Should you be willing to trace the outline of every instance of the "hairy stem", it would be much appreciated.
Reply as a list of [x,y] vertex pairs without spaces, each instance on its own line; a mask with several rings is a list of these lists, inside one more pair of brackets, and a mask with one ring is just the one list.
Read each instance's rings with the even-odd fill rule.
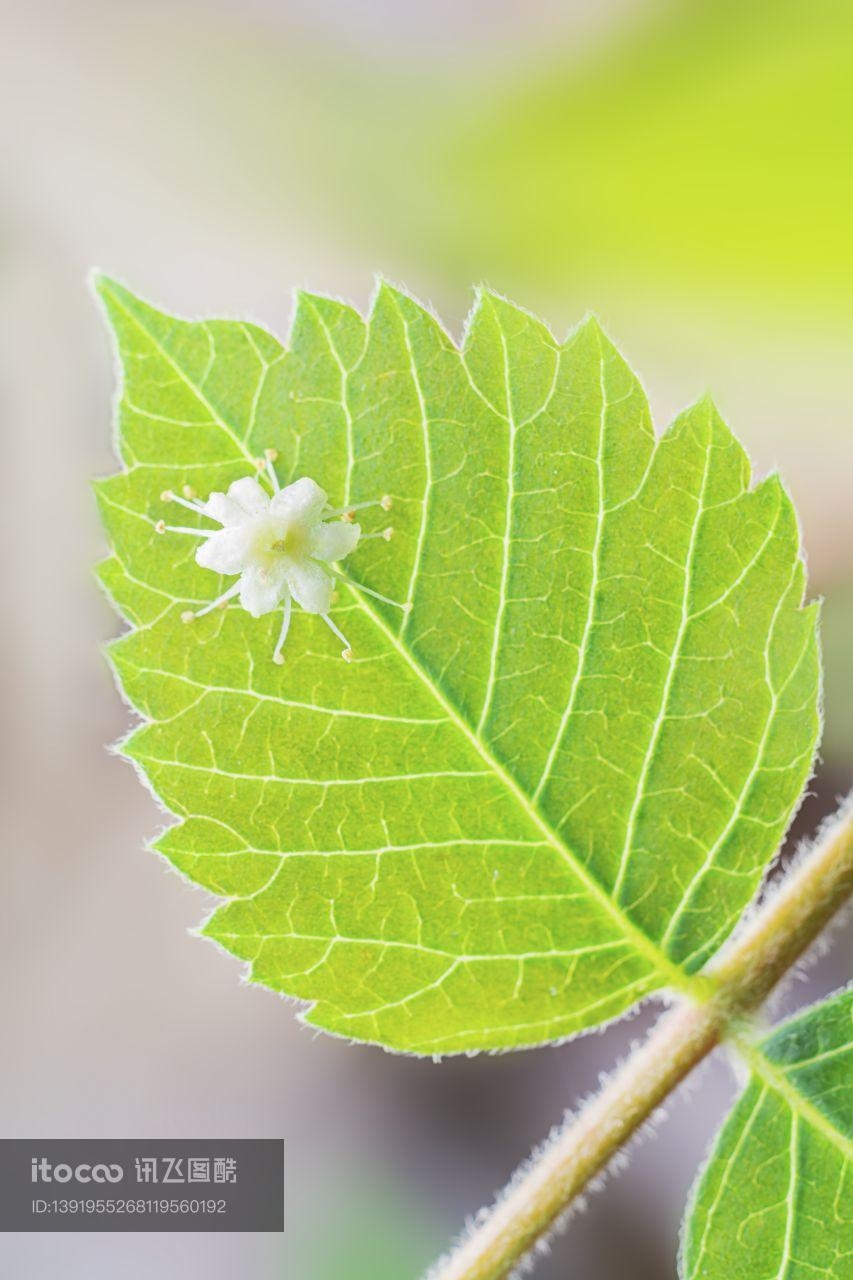
[[805,953],[853,892],[853,799],[852,795],[823,830],[806,855],[795,866],[752,918],[712,960],[705,971],[718,987],[718,996],[733,1013],[755,1010],[793,964]]
[[703,1003],[681,1003],[659,1021],[642,1047],[613,1076],[598,1096],[588,1103],[555,1140],[546,1145],[516,1177],[483,1222],[431,1274],[431,1280],[502,1280],[544,1238],[583,1190],[671,1092],[726,1035],[728,1027],[761,1005],[777,982],[806,951],[853,892],[853,806],[848,802],[805,856],[744,927],[705,969],[708,999]]

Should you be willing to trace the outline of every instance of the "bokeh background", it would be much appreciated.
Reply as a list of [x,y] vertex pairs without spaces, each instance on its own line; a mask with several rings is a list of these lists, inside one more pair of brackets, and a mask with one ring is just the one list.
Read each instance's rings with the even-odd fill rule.
[[[1,0],[0,77],[4,196],[0,216],[3,603],[2,658],[2,1131],[5,1136],[283,1136],[286,1140],[287,1227],[283,1236],[10,1235],[0,1239],[0,1273],[9,1277],[313,1280],[413,1279],[549,1128],[641,1034],[655,1010],[562,1048],[432,1064],[312,1035],[277,996],[241,985],[239,965],[188,934],[210,905],[142,847],[162,819],[128,767],[106,750],[128,723],[98,649],[117,626],[87,574],[102,550],[87,479],[110,470],[111,356],[85,280],[96,264],[175,312],[239,314],[286,334],[294,285],[332,292],[366,307],[377,270],[435,304],[458,333],[475,282],[484,281],[544,314],[560,333],[594,309],[645,378],[659,424],[708,387],[752,453],[759,475],[778,466],[797,499],[809,555],[811,592],[825,596],[827,726],[822,761],[794,833],[811,831],[850,783],[853,760],[853,443],[853,7],[845,0],[666,2],[659,0],[221,0]],[[702,1099],[677,1097],[656,1137],[554,1245],[540,1280],[673,1276],[681,1205],[735,1081],[721,1059],[702,1071]],[[828,991],[849,973],[849,935],[781,999],[783,1005]]]

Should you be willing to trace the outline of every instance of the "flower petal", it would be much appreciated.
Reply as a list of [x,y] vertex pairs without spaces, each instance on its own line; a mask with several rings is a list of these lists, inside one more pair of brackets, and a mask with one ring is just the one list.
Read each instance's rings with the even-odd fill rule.
[[270,503],[269,496],[254,477],[248,476],[235,481],[230,485],[227,496],[241,508],[246,515],[255,516],[264,514],[268,511]]
[[360,526],[356,523],[339,522],[319,524],[311,531],[310,544],[311,554],[320,559],[330,562],[341,560],[355,549],[361,533]]
[[250,565],[243,571],[240,581],[240,604],[252,616],[256,618],[277,608],[287,594],[288,584],[283,565],[276,565],[271,571],[266,571],[254,565]]
[[203,507],[204,513],[224,526],[232,526],[242,524],[248,517],[243,508],[235,501],[224,493],[220,492],[212,492]]
[[327,495],[314,481],[307,477],[303,477],[279,491],[271,500],[270,509],[275,515],[284,514],[297,518],[307,524],[318,522],[327,501]]
[[217,531],[198,547],[195,558],[197,563],[204,568],[210,569],[222,574],[232,574],[239,573],[243,567],[245,557],[250,545],[249,531],[240,526],[229,526]]
[[316,563],[304,558],[290,562],[287,568],[287,581],[294,597],[299,605],[307,612],[320,614],[329,612],[334,584],[332,578]]

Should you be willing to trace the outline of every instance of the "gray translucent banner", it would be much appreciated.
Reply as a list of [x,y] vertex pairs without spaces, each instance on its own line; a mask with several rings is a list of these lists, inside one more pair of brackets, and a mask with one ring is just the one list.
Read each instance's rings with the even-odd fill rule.
[[133,1140],[72,1140],[0,1139],[0,1231],[44,1232],[55,1231],[283,1231],[283,1142],[277,1139]]

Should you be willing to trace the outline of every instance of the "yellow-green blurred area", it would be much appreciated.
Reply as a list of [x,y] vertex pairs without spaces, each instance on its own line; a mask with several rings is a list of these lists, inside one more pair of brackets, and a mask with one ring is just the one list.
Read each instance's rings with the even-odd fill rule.
[[[541,313],[560,333],[594,310],[645,380],[660,430],[688,400],[709,389],[752,455],[758,475],[778,467],[800,511],[813,593],[825,596],[826,730],[822,761],[796,831],[811,830],[853,774],[853,5],[847,0],[430,0],[0,0],[3,186],[0,226],[4,496],[0,507],[4,555],[2,847],[6,898],[2,1129],[11,1135],[285,1136],[287,1223],[284,1237],[61,1237],[0,1239],[0,1273],[38,1280],[205,1276],[205,1280],[405,1280],[418,1272],[640,1030],[636,1022],[554,1050],[432,1066],[308,1035],[277,997],[239,985],[239,967],[187,933],[213,905],[141,848],[164,821],[129,769],[102,749],[127,728],[127,715],[106,678],[97,645],[115,626],[87,576],[102,547],[88,493],[89,476],[109,470],[113,365],[84,280],[94,264],[176,313],[246,315],[286,335],[294,285],[333,293],[366,308],[377,271],[432,302],[457,337],[478,281]],[[680,1208],[732,1083],[719,1063],[703,1076],[701,1105],[689,1101],[538,1267],[540,1280],[673,1276]],[[818,994],[847,979],[849,952],[841,944],[790,998]]]
[[338,107],[349,96],[365,105],[348,116],[344,136],[325,118],[323,147],[340,153],[338,174],[316,172],[319,189],[349,197],[377,252],[421,255],[437,279],[457,285],[485,275],[528,297],[592,296],[599,305],[620,300],[642,305],[670,291],[704,307],[738,311],[744,306],[801,307],[837,321],[853,318],[853,271],[851,133],[853,122],[853,9],[841,0],[747,4],[716,0],[712,3],[638,6],[579,52],[568,37],[514,62],[487,57],[444,67],[444,83],[376,60],[339,84]]
[[850,234],[853,205],[850,134],[853,117],[853,9],[844,3],[715,3],[667,7],[622,31],[577,66],[566,54],[496,95],[484,86],[480,104],[457,132],[448,129],[438,197],[444,213],[441,235],[455,265],[479,242],[485,271],[509,276],[514,288],[585,291],[610,303],[633,294],[636,304],[670,291],[716,311],[800,306],[841,319],[853,317],[853,239]]
[[120,133],[124,165],[171,188],[172,198],[216,197],[205,222],[238,217],[273,238],[294,218],[315,220],[356,255],[415,269],[432,290],[463,287],[485,276],[533,300],[585,297],[601,305],[621,300],[638,307],[670,292],[705,310],[804,308],[821,327],[853,320],[851,125],[853,121],[853,8],[843,0],[807,0],[601,3],[593,25],[580,4],[554,7],[548,24],[534,2],[528,26],[499,5],[464,23],[465,5],[438,4],[429,42],[424,37],[430,5],[413,17],[387,3],[196,5],[101,7],[84,2],[54,7],[74,23],[56,37],[78,41],[91,126]]

